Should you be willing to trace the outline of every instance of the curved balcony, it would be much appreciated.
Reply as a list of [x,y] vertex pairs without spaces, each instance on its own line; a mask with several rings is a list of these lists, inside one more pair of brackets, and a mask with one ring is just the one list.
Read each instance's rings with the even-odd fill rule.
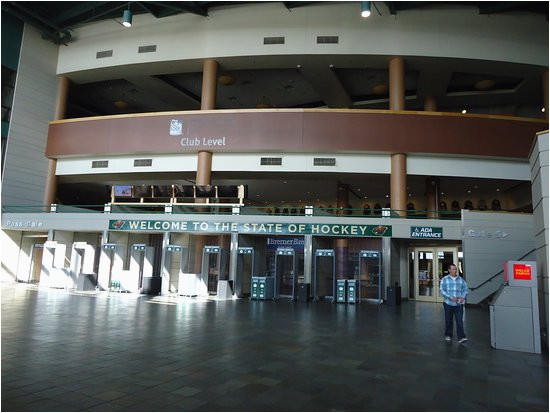
[[503,116],[403,111],[335,109],[272,109],[268,110],[226,110],[149,113],[73,119],[50,122],[46,155],[51,158],[80,156],[139,154],[194,153],[200,150],[215,152],[348,152],[409,153],[438,154],[526,159],[537,133],[548,128],[547,120]]

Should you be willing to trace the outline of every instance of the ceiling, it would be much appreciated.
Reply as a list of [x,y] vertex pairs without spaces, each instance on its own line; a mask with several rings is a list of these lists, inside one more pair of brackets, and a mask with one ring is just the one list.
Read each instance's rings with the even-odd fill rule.
[[[42,31],[45,38],[59,44],[69,43],[72,37],[71,32],[80,26],[89,23],[107,19],[120,18],[123,10],[129,8],[133,14],[150,14],[156,18],[161,18],[184,13],[189,13],[206,17],[211,10],[229,5],[236,6],[251,3],[261,3],[256,1],[133,1],[129,2],[101,1],[2,1],[2,10],[11,14],[33,25]],[[479,14],[490,14],[520,12],[526,12],[544,14],[548,20],[548,3],[540,1],[505,1],[483,2],[471,1],[443,2],[433,1],[393,2],[372,2],[375,8],[379,13],[382,3],[390,14],[396,15],[405,10],[419,9],[452,3],[478,8]],[[280,3],[282,7],[289,9],[308,6],[319,3],[319,1],[284,1],[275,3]]]
[[[385,109],[389,108],[387,56],[332,55],[306,56],[287,55],[220,58],[219,63],[216,109],[296,108],[314,108],[318,107],[372,109]],[[541,90],[541,77],[543,68],[509,63],[409,56],[406,60],[405,86],[406,92],[406,110],[422,110],[425,96],[435,96],[439,111],[511,115],[542,118],[543,97]],[[79,117],[163,111],[192,110],[200,108],[202,77],[200,61],[181,61],[168,66],[160,61],[138,68],[127,67],[124,73],[96,70],[69,75],[72,83],[66,117]],[[176,14],[189,13],[205,16],[214,9],[230,5],[238,7],[252,2],[198,1],[194,2],[100,2],[16,2],[2,1],[2,10],[36,26],[42,31],[44,39],[60,44],[71,42],[72,30],[90,22],[107,19],[120,19],[124,9],[130,7],[134,14],[148,13],[159,19]],[[379,13],[399,14],[403,10],[446,7],[451,3],[476,8],[480,14],[511,13],[536,13],[548,16],[548,2],[372,2]],[[271,2],[286,8],[306,7],[320,2]]]

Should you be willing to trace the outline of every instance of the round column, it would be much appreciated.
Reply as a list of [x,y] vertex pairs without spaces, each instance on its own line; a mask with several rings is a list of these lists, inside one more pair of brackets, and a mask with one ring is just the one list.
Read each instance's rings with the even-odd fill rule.
[[401,216],[406,216],[406,206],[407,200],[406,185],[406,155],[402,153],[391,155],[391,175],[390,179],[391,197],[391,209],[396,211],[394,212]]
[[400,57],[396,57],[389,60],[389,88],[390,110],[405,110],[405,96],[404,73],[404,60]]
[[[61,75],[58,79],[57,98],[55,107],[54,118],[53,120],[65,119],[68,96],[70,82],[68,78]],[[49,205],[56,202],[57,179],[56,176],[56,167],[57,159],[48,159],[48,167],[45,185],[43,203],[45,205]]]
[[[391,204],[391,209],[396,210],[397,215],[406,216],[406,204],[407,200],[406,191],[406,155],[402,153],[391,155],[391,177],[390,182]],[[389,78],[390,100],[390,110],[405,110],[404,64],[404,60],[400,57],[396,57],[389,60]]]

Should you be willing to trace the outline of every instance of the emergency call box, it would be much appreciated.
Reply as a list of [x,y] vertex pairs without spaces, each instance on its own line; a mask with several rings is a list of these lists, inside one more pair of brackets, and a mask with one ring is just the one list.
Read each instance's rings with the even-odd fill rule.
[[504,281],[511,286],[526,287],[537,287],[537,266],[535,261],[505,261]]

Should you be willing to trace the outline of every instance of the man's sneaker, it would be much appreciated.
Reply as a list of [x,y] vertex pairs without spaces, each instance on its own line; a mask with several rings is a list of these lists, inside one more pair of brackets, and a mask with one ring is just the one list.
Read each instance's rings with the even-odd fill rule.
[[457,342],[461,343],[464,343],[468,341],[468,338],[465,337],[461,339]]
[[450,336],[446,336],[445,339],[445,341],[450,342],[451,341],[451,337]]

